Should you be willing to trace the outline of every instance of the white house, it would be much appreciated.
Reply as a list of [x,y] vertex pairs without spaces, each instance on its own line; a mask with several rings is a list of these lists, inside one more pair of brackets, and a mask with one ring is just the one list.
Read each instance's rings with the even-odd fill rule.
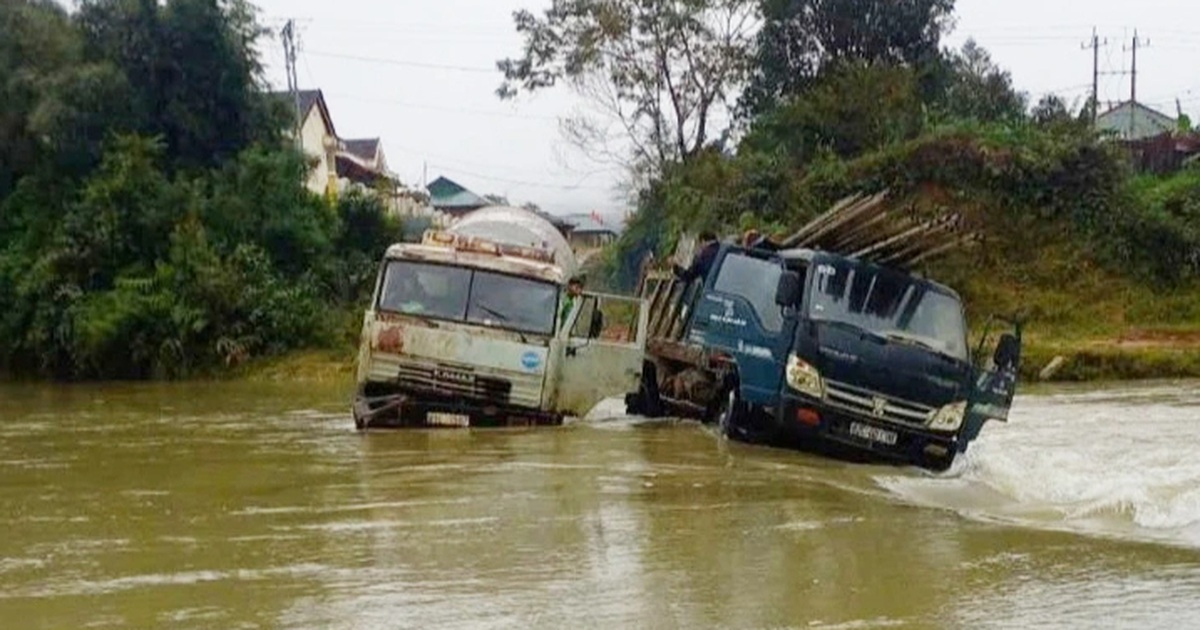
[[300,90],[295,100],[290,92],[275,92],[274,96],[293,106],[298,100],[300,115],[300,148],[309,159],[311,167],[306,185],[314,194],[325,195],[335,191],[337,175],[337,155],[340,145],[334,125],[322,92],[318,90]]
[[389,169],[380,138],[339,139],[322,90],[300,90],[295,96],[289,92],[276,92],[275,96],[292,106],[298,101],[301,114],[300,148],[309,159],[311,167],[305,186],[315,194],[331,197],[348,190],[355,188],[383,195],[385,203],[390,211],[406,218],[427,218],[435,228],[447,224],[449,217],[430,206],[424,199],[401,186],[397,177]]
[[1096,121],[1096,130],[1113,132],[1121,140],[1141,140],[1158,136],[1178,129],[1178,122],[1173,118],[1135,101],[1125,101],[1098,115]]

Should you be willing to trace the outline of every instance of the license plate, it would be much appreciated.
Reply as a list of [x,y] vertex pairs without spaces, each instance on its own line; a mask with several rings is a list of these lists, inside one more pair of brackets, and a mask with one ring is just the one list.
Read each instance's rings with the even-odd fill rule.
[[896,445],[898,437],[896,432],[878,428],[865,424],[857,422],[850,423],[849,431],[851,435],[875,442],[891,445]]
[[426,418],[426,424],[430,426],[441,427],[449,427],[460,428],[469,427],[469,423],[470,417],[467,415],[438,412],[428,412]]

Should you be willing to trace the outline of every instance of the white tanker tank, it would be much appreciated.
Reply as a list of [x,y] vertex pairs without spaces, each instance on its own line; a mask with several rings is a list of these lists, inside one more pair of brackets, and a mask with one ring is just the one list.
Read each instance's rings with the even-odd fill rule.
[[550,221],[527,209],[504,206],[494,206],[483,208],[469,214],[448,228],[446,232],[467,237],[483,239],[497,243],[519,247],[543,250],[549,253],[554,264],[560,268],[567,279],[575,274],[578,268],[575,256],[566,238]]

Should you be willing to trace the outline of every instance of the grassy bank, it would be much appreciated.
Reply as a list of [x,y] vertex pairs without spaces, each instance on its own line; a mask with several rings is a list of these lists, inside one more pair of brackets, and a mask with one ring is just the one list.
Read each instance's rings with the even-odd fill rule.
[[[1034,334],[1025,342],[1022,372],[1023,383],[1041,382],[1038,373],[1056,357],[1063,356],[1063,364],[1047,382],[1094,382],[1167,379],[1171,378],[1200,379],[1200,330],[1190,331],[1173,331],[1141,332],[1120,338],[1053,340]],[[348,384],[354,380],[355,355],[353,347],[342,350],[315,350],[299,351],[278,357],[253,361],[222,376],[226,379],[271,382],[285,381],[332,382],[342,381]]]
[[227,379],[258,381],[290,381],[327,382],[343,381],[349,383],[354,380],[356,349],[348,346],[344,351],[324,349],[299,351],[271,358],[252,361],[225,374],[220,378]]

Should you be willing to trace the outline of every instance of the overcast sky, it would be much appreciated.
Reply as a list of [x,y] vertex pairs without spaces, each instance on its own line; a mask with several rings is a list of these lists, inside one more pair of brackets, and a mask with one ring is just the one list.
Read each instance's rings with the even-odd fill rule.
[[[626,205],[614,190],[620,174],[610,167],[588,162],[561,138],[557,120],[579,105],[564,88],[501,103],[493,94],[501,79],[493,64],[499,58],[518,54],[521,42],[512,26],[511,13],[518,8],[542,9],[544,0],[257,0],[265,24],[277,29],[287,17],[297,19],[301,48],[298,72],[301,87],[323,89],[338,133],[342,138],[381,137],[390,166],[407,184],[416,185],[444,174],[480,194],[497,193],[517,202],[533,201],[558,214],[595,210],[618,215]],[[1089,40],[1093,25],[1107,42],[1099,54],[1102,72],[1129,71],[1133,28],[1150,44],[1138,54],[1138,100],[1174,116],[1177,97],[1195,121],[1200,110],[1200,2],[1193,0],[1036,0],[957,0],[956,26],[946,43],[958,47],[970,36],[991,52],[995,62],[1011,71],[1015,84],[1035,101],[1046,92],[1057,92],[1071,103],[1090,92],[1092,56],[1080,46]],[[262,44],[272,86],[286,87],[282,49],[276,39]],[[1101,102],[1129,99],[1130,77],[1111,74],[1100,77]]]

